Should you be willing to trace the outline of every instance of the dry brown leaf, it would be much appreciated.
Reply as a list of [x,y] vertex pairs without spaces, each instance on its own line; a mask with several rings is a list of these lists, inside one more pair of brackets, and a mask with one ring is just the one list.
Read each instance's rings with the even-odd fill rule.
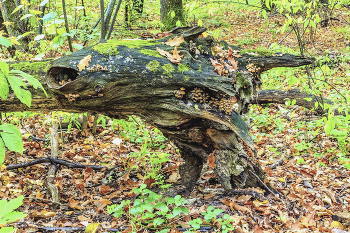
[[315,212],[311,213],[306,216],[302,216],[300,220],[301,224],[307,227],[312,226],[316,226],[316,223],[314,219],[314,213]]
[[176,60],[180,60],[180,62],[183,56],[181,56],[177,49],[178,48],[177,45],[174,49],[173,51],[172,49],[173,56],[172,54],[172,59]]
[[82,60],[81,59],[78,65],[76,66],[80,69],[78,70],[81,71],[85,69],[89,66],[89,62],[91,62],[91,55],[89,55],[85,56]]
[[172,172],[172,173],[166,181],[167,182],[172,183],[176,183],[180,177],[179,172],[177,171],[176,171]]
[[232,57],[229,57],[227,58],[230,63],[232,66],[234,70],[238,70],[238,61],[234,61],[236,60]]
[[105,195],[106,195],[114,190],[113,189],[113,188],[108,187],[110,186],[101,185],[99,188],[99,193],[104,196]]
[[75,199],[70,199],[68,203],[69,207],[73,209],[83,210],[84,208],[80,206],[78,206],[79,202],[74,200]]
[[173,39],[169,38],[169,40],[163,44],[165,44],[173,47],[174,46],[180,46],[181,43],[184,42],[184,38],[182,34],[181,37],[177,37],[177,36]]
[[215,155],[214,157],[215,151],[215,149],[209,156],[207,162],[208,166],[213,169],[216,167],[215,160]]
[[95,210],[100,210],[104,209],[107,205],[111,204],[112,202],[106,199],[101,199],[97,201],[97,206],[99,207]]
[[225,70],[224,67],[226,66],[219,63],[217,63],[219,62],[210,58],[210,60],[212,64],[215,68],[214,72],[221,76],[225,74]]
[[177,60],[173,59],[171,54],[169,52],[165,51],[164,50],[157,47],[158,48],[156,48],[160,55],[164,56],[171,62],[175,64],[179,64],[181,61],[182,60]]
[[150,177],[146,179],[145,178],[144,182],[147,186],[148,188],[152,186],[152,184],[156,183],[155,182],[155,179]]

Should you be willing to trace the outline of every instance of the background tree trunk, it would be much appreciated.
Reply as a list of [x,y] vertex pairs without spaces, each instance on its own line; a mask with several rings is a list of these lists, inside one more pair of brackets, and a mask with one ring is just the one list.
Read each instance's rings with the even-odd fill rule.
[[[176,25],[177,21],[181,21],[182,26],[186,26],[186,22],[183,13],[183,9],[182,0],[161,0],[161,21],[164,25],[163,31],[167,31],[172,29],[177,26]],[[174,12],[176,16],[172,17],[172,16],[172,12]]]

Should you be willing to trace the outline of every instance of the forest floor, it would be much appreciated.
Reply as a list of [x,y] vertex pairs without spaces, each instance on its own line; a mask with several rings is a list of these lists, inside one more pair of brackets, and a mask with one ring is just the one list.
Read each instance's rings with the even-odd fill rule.
[[[252,121],[251,133],[255,142],[258,155],[257,159],[267,176],[268,181],[285,197],[281,199],[270,194],[265,201],[255,199],[248,195],[242,196],[226,196],[222,194],[222,188],[209,166],[205,166],[202,176],[188,200],[190,213],[182,218],[176,219],[171,224],[180,228],[189,228],[188,221],[198,217],[210,206],[221,209],[232,217],[235,232],[330,232],[334,228],[345,229],[350,226],[350,170],[346,168],[338,161],[339,147],[336,139],[325,136],[322,130],[316,131],[317,126],[316,121],[323,118],[310,111],[300,107],[271,104],[267,106],[253,105],[250,111]],[[16,157],[11,151],[6,154],[6,162],[0,169],[0,198],[9,198],[20,194],[25,196],[24,205],[18,209],[28,214],[26,218],[13,224],[23,232],[46,231],[37,227],[60,227],[65,229],[55,229],[56,232],[65,232],[75,227],[82,229],[90,223],[100,223],[104,227],[130,232],[130,221],[127,217],[115,218],[107,213],[106,205],[117,204],[126,199],[133,200],[138,196],[131,190],[144,183],[151,185],[153,181],[145,178],[150,167],[129,154],[141,152],[144,139],[139,142],[133,139],[144,137],[144,131],[149,132],[149,137],[163,145],[152,150],[148,153],[168,153],[169,160],[161,165],[161,170],[167,182],[173,184],[172,191],[180,187],[180,179],[177,169],[181,162],[180,156],[170,142],[162,139],[152,127],[144,123],[129,121],[135,125],[135,130],[127,132],[128,137],[123,137],[120,132],[126,130],[119,124],[117,128],[99,126],[94,136],[89,129],[82,132],[76,128],[67,132],[63,130],[59,140],[59,158],[70,162],[91,165],[105,165],[109,167],[118,167],[117,173],[106,177],[106,169],[100,171],[89,168],[70,168],[60,165],[55,182],[59,192],[60,205],[56,205],[50,201],[51,197],[45,186],[48,175],[48,163],[40,164],[12,170],[5,170],[6,165],[26,162],[49,156],[51,147],[44,142],[31,140],[29,134],[42,139],[50,136],[49,113],[29,113],[25,115],[14,115],[3,118],[4,122],[16,122],[22,126],[25,154]],[[340,19],[334,21],[327,27],[319,27],[308,47],[310,54],[333,59],[334,78],[328,80],[345,95],[350,96],[350,20],[349,9],[343,8],[334,12],[334,17]],[[283,18],[271,15],[268,26],[266,20],[258,16],[257,12],[241,9],[239,15],[235,12],[223,12],[216,17],[224,17],[229,26],[209,25],[209,31],[221,30],[221,38],[233,44],[240,44],[246,48],[265,48],[282,40],[286,33],[277,32],[283,23]],[[262,89],[281,88],[288,86],[288,79],[283,74],[277,79],[264,77]],[[297,43],[293,33],[283,40],[282,45],[296,50]],[[341,212],[349,214],[346,221],[335,221],[331,218]],[[322,90],[324,96],[333,99],[335,90]],[[209,222],[207,231],[215,233],[215,222]],[[283,162],[273,168],[269,166],[283,159]],[[299,82],[292,88],[297,88],[305,85]],[[350,148],[347,143],[345,147],[349,154]],[[119,143],[112,143],[116,138]],[[172,232],[179,232],[173,228]]]

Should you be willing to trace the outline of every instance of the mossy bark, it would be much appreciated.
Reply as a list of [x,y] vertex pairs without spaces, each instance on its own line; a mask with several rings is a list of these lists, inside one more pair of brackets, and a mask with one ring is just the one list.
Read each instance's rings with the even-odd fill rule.
[[[176,24],[178,21],[181,22],[182,26],[186,26],[186,21],[184,17],[182,0],[161,0],[161,21],[164,26],[162,29],[165,31],[168,31],[176,27]],[[173,16],[175,17],[172,17],[172,13],[173,11]]]
[[[155,51],[159,48],[169,52],[175,48],[162,43],[170,38],[165,38],[158,41],[126,42],[109,41],[78,51],[54,61],[40,65],[46,72],[48,99],[39,91],[33,93],[32,110],[57,110],[81,112],[97,112],[116,118],[123,118],[127,115],[138,115],[157,127],[178,146],[185,162],[180,169],[182,180],[187,189],[192,190],[199,176],[202,167],[210,156],[214,156],[215,172],[224,188],[228,190],[235,188],[260,187],[264,188],[264,174],[255,160],[255,150],[253,142],[241,114],[246,112],[260,81],[260,73],[273,67],[288,66],[298,66],[310,64],[314,61],[308,58],[286,54],[281,56],[254,56],[246,53],[237,58],[237,68],[234,72],[230,71],[221,76],[216,73],[210,59],[219,59],[212,54],[212,48],[219,43],[210,37],[197,38],[206,28],[184,29],[178,28],[172,33],[184,35],[185,40],[178,49],[183,57],[179,65],[173,64],[166,58],[144,51]],[[0,102],[0,111],[16,111],[18,102],[15,98],[10,98],[10,102]],[[87,57],[91,59],[82,70],[78,68],[78,64]],[[21,110],[28,110],[23,105],[19,105]],[[221,42],[227,49],[230,45]]]

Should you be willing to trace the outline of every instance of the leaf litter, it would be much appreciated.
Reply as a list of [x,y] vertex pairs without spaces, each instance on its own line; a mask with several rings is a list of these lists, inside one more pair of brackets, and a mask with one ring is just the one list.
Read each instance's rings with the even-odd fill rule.
[[[349,231],[347,217],[350,211],[349,178],[350,172],[338,163],[326,149],[338,148],[336,142],[322,135],[315,137],[314,146],[325,152],[325,156],[319,157],[312,151],[302,151],[294,146],[304,140],[295,135],[307,128],[292,129],[307,114],[300,108],[296,108],[293,119],[283,122],[284,129],[273,133],[277,126],[273,123],[252,129],[260,163],[269,181],[287,200],[288,204],[269,195],[265,201],[255,200],[250,195],[229,197],[218,192],[223,189],[214,175],[211,160],[206,166],[197,187],[191,194],[191,198],[196,198],[196,202],[190,206],[190,212],[181,223],[186,224],[190,219],[199,216],[210,204],[230,215],[237,232],[331,232],[332,228],[336,228]],[[141,169],[125,172],[138,162],[127,155],[132,152],[141,150],[140,146],[121,136],[118,131],[99,127],[97,136],[92,135],[90,130],[86,130],[84,136],[78,129],[73,129],[68,133],[63,133],[64,142],[61,139],[59,157],[66,160],[88,164],[107,164],[111,167],[118,167],[118,179],[112,184],[104,183],[105,171],[96,171],[89,168],[83,169],[61,167],[56,176],[55,184],[59,190],[60,205],[54,208],[44,184],[47,176],[47,164],[40,164],[11,171],[7,171],[4,164],[0,168],[0,197],[6,199],[24,195],[24,205],[18,210],[28,213],[27,217],[16,224],[20,227],[25,225],[27,229],[34,229],[38,226],[59,227],[82,227],[94,223],[102,223],[105,227],[116,228],[130,225],[125,219],[116,219],[107,214],[104,207],[110,203],[118,203],[122,200],[135,198],[135,194],[130,190],[140,186],[144,181]],[[6,152],[6,164],[27,162],[50,154],[50,147],[41,142],[30,141],[25,130],[35,133],[35,137],[44,138],[51,133],[48,126],[43,123],[47,116],[39,115],[24,118],[22,126],[25,151],[23,156],[17,157],[11,152]],[[223,39],[233,42],[243,38],[247,30],[258,32],[262,19],[242,19],[226,13],[232,18],[232,31],[236,33],[223,35]],[[176,173],[181,160],[172,145],[166,142],[164,151],[172,155],[168,162],[163,163],[162,170],[169,174],[169,183],[175,183],[174,187],[179,189],[179,178]],[[336,49],[342,44],[335,41],[337,37],[328,33],[334,33],[322,28],[318,38],[326,46]],[[232,60],[225,64],[217,60],[212,62],[218,74],[223,72],[223,67],[236,69],[235,56],[240,56],[231,52]],[[270,119],[278,118],[279,105],[272,103],[268,109]],[[273,168],[269,167],[283,157],[283,164]],[[88,67],[88,58],[83,59],[80,69]],[[262,45],[265,41],[259,40],[250,46],[254,48]],[[263,108],[257,107],[251,110],[258,114],[263,114]],[[284,41],[295,45],[295,39],[291,36]],[[265,43],[272,42],[274,38],[267,36]],[[274,40],[278,41],[282,35],[278,35]],[[117,144],[113,143],[116,138],[120,139]],[[298,162],[301,156],[305,162]],[[343,87],[349,89],[349,83]],[[176,228],[170,232],[179,232]],[[277,16],[274,20],[281,20]],[[222,53],[218,47],[218,54]],[[276,152],[270,148],[277,148]],[[175,60],[170,53],[170,58]]]

